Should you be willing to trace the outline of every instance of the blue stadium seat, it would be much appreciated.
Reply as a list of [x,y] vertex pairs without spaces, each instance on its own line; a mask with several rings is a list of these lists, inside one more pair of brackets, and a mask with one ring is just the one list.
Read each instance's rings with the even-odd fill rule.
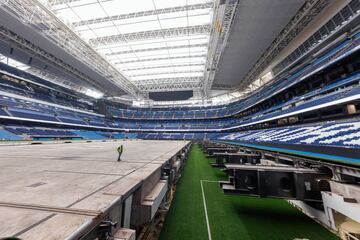
[[283,144],[299,144],[321,146],[346,147],[360,148],[360,121],[353,121],[349,122],[331,122],[319,124],[277,128],[271,129],[246,131],[237,133],[228,134],[220,138],[222,140],[228,140],[246,142],[267,142]]
[[12,133],[4,130],[0,129],[0,140],[22,140],[23,138]]

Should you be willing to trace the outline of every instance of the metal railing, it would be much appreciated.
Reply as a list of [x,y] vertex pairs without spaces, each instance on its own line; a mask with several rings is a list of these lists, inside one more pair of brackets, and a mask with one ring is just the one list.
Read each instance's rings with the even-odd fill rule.
[[306,54],[311,50],[317,46],[332,34],[336,32],[341,26],[346,24],[352,19],[360,14],[360,0],[353,0],[347,5],[316,32],[311,36],[293,52],[273,68],[274,75],[276,75],[292,63]]

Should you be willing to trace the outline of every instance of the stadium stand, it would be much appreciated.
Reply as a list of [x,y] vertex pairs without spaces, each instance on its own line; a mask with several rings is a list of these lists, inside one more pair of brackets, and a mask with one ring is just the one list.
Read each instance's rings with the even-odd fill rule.
[[234,133],[218,138],[224,140],[247,142],[267,142],[285,144],[298,144],[309,145],[324,146],[347,147],[360,148],[360,121],[340,122],[335,121],[333,122],[319,123],[311,125],[294,126],[271,129],[248,131],[238,133]]
[[75,134],[85,139],[106,139],[106,137],[94,131],[89,131],[81,130],[77,130],[79,131],[74,131]]
[[[305,67],[293,73],[287,77],[283,77],[274,83],[259,90],[249,97],[233,103],[226,107],[222,106],[199,108],[191,108],[153,109],[149,110],[132,108],[124,109],[114,107],[115,103],[110,104],[107,109],[112,118],[107,117],[102,114],[93,113],[94,108],[89,107],[85,109],[83,105],[79,105],[73,100],[58,100],[56,95],[48,99],[44,98],[38,98],[39,94],[31,88],[19,83],[11,82],[4,85],[3,91],[0,96],[1,111],[0,116],[6,119],[21,119],[31,121],[38,121],[73,126],[90,126],[97,129],[109,129],[148,131],[178,132],[197,131],[206,132],[211,129],[216,131],[237,129],[256,125],[282,118],[305,113],[319,109],[355,101],[359,98],[360,88],[358,87],[360,73],[354,71],[349,74],[345,74],[318,87],[284,100],[272,101],[272,105],[266,104],[266,107],[257,107],[263,102],[270,98],[286,92],[291,87],[297,87],[307,81],[311,81],[313,76],[318,76],[318,72],[331,67],[349,57],[353,56],[359,48],[359,33],[354,35],[326,53],[318,57]],[[18,70],[15,72],[23,77],[27,75]],[[193,139],[193,135],[187,134],[185,138]],[[11,78],[16,78],[13,70]],[[165,138],[177,137],[164,135]],[[156,137],[161,138],[162,134]]]
[[10,132],[0,129],[0,140],[20,140],[24,139],[22,138],[17,135],[19,133],[13,134],[10,133]]

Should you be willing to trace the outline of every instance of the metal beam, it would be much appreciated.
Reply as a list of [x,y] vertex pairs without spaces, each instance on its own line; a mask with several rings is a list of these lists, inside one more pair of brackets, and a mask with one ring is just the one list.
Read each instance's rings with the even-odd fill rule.
[[189,44],[187,45],[171,46],[152,48],[148,48],[132,50],[123,51],[108,53],[104,55],[108,56],[119,55],[123,54],[136,53],[143,52],[156,51],[165,50],[176,49],[189,48],[202,47],[206,47],[209,45],[205,44]]
[[[43,4],[36,0],[11,0],[5,5],[0,5],[4,10],[25,24],[30,28],[42,34],[51,41],[62,48],[66,52],[70,54],[106,78],[121,89],[133,96],[137,97],[141,94],[135,85],[123,76],[117,69],[101,56],[90,46],[60,20]],[[38,46],[31,46],[35,51]],[[63,64],[66,68],[70,67]]]
[[89,42],[92,46],[96,47],[100,46],[105,45],[120,43],[132,41],[138,41],[143,40],[163,38],[167,37],[186,36],[193,35],[210,34],[210,25],[206,24],[207,25],[200,25],[185,27],[172,28],[155,30],[135,32],[131,33],[123,34],[119,34],[101,37],[95,38],[90,39]]
[[208,9],[213,7],[213,3],[211,2],[207,2],[205,3],[197,4],[181,6],[166,8],[139,12],[124,14],[93,19],[85,20],[77,22],[71,24],[75,27],[100,23],[115,21],[142,17],[155,15],[172,13],[179,12],[195,10],[200,9]]
[[[80,2],[84,0],[49,0],[48,4],[52,6],[67,4],[76,2]],[[92,2],[86,1],[82,4],[80,6],[82,6],[92,4],[96,4],[100,2],[105,2],[112,1],[114,0],[93,0]],[[80,5],[76,5],[78,6]]]
[[[206,43],[209,41],[207,40],[208,36],[206,35],[198,35],[200,36],[195,36],[191,38],[192,40],[196,41],[198,40],[204,42],[202,43]],[[185,41],[181,38],[173,38],[169,39],[166,39],[167,44],[168,43],[172,43],[170,45],[174,43],[175,45],[177,42],[181,42]],[[132,42],[131,45],[133,47],[144,46],[144,43],[142,42]],[[109,46],[104,45],[106,46],[101,46],[97,47],[98,51],[100,51],[104,49],[109,49]],[[120,45],[122,46],[126,46],[126,43],[124,43]],[[163,41],[158,41],[161,42]]]
[[154,91],[159,92],[178,91],[189,90],[200,89],[203,87],[202,83],[199,83],[195,82],[197,83],[177,84],[159,84],[153,85],[149,84],[145,85],[139,85],[137,86],[141,91],[148,92]]
[[82,0],[49,0],[49,4],[52,5],[58,5],[70,3],[80,1]]
[[155,58],[143,59],[127,61],[117,62],[116,61],[115,65],[122,64],[130,63],[145,62],[161,60],[165,60],[180,59],[185,59],[199,57],[205,57],[208,55],[204,54],[199,54],[197,55],[186,56],[170,57],[165,57]]
[[209,45],[209,49],[206,66],[207,71],[205,72],[204,85],[204,94],[207,99],[210,95],[211,89],[214,79],[217,66],[220,60],[220,57],[224,50],[229,36],[230,32],[231,25],[236,12],[239,0],[228,0],[224,1],[217,1],[214,10],[213,22],[214,26],[211,31]]
[[193,89],[201,88],[202,86],[203,78],[201,77],[182,77],[178,78],[171,78],[149,79],[140,81],[136,81],[135,83],[138,87],[140,89],[143,91],[171,91],[188,89],[192,90]]
[[215,90],[231,90],[235,89],[235,87],[231,85],[223,84],[213,84],[212,89]]
[[183,70],[181,71],[173,71],[161,72],[145,73],[138,74],[128,75],[127,76],[132,78],[135,77],[147,76],[156,75],[173,74],[188,73],[202,73],[205,71],[198,71],[200,70],[194,71],[187,70]]
[[179,77],[175,78],[160,78],[152,79],[140,80],[134,81],[136,85],[137,84],[145,84],[143,83],[150,84],[165,84],[163,83],[169,84],[182,83],[197,82],[201,82],[203,79],[203,77]]
[[[168,58],[168,57],[173,55],[174,54],[167,52],[169,51],[165,51],[160,53],[159,52],[147,55],[148,56],[141,56],[143,55],[138,56],[137,54],[133,56],[128,56],[116,55],[111,59],[108,60],[112,61],[116,60],[125,61],[129,59],[129,58],[133,59],[134,58],[139,58],[139,59],[151,57],[156,58],[162,58],[160,57]],[[178,56],[189,56],[196,55],[205,54],[208,52],[204,50],[200,50],[189,52],[189,50],[188,49],[184,49],[180,52],[174,53],[175,54]]]
[[43,50],[37,46],[29,42],[25,39],[4,27],[0,27],[0,36],[2,40],[7,42],[13,46],[18,48],[46,62],[48,62],[62,69],[66,72],[84,81],[97,88],[101,91],[106,92],[106,90],[104,89],[92,79],[83,73],[79,71],[70,65],[67,64],[61,60],[49,53]]
[[140,67],[132,68],[122,69],[122,72],[131,71],[143,70],[158,69],[168,68],[185,67],[190,67],[195,66],[193,67],[200,66],[205,66],[205,63],[192,63],[190,64],[186,63],[188,64],[184,64],[168,65],[153,66],[145,67]]

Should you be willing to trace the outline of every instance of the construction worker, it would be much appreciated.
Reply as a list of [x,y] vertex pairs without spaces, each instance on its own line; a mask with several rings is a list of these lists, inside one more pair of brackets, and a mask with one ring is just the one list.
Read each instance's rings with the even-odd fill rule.
[[116,161],[121,161],[121,156],[123,152],[123,145],[121,145],[117,148],[118,154],[118,160]]

